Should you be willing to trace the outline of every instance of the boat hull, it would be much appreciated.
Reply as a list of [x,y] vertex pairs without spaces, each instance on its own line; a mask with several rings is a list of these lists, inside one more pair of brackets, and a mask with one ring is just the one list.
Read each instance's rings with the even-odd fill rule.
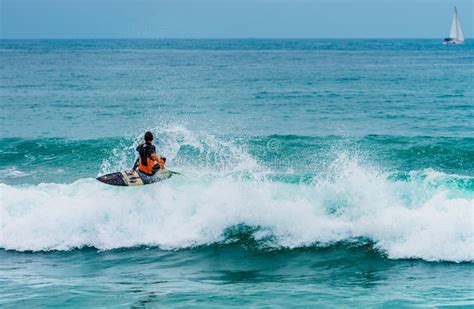
[[465,42],[463,41],[451,39],[446,39],[443,41],[443,45],[449,45],[454,44],[452,45],[458,44],[462,44]]

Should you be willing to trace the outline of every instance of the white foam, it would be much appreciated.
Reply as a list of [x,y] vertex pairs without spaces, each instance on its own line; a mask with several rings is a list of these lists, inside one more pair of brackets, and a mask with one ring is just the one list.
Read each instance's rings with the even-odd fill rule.
[[16,167],[11,167],[1,170],[0,171],[0,179],[9,178],[19,178],[28,176],[29,174],[23,171],[18,170]]
[[[212,164],[210,168],[185,163],[179,168],[186,176],[177,176],[158,184],[135,188],[128,188],[107,186],[92,179],[85,179],[69,184],[45,184],[25,186],[0,185],[0,248],[16,250],[68,250],[89,245],[103,250],[143,245],[158,246],[164,249],[177,249],[223,241],[226,229],[242,224],[259,227],[253,236],[258,240],[272,239],[271,246],[292,248],[326,244],[363,237],[372,240],[377,248],[385,252],[391,258],[419,258],[431,261],[474,261],[474,192],[452,185],[454,180],[471,181],[468,176],[448,175],[431,169],[410,172],[408,181],[389,180],[389,175],[360,162],[346,153],[340,153],[321,176],[311,184],[293,184],[267,181],[265,176],[273,172],[259,165],[242,147],[203,133],[192,132],[181,126],[162,126],[154,131],[159,138],[159,150],[167,156],[171,166],[182,146],[191,147],[200,160]],[[141,136],[137,136],[132,144],[119,145],[108,160],[104,160],[100,174],[129,168],[135,155],[135,145],[139,143]]]
[[428,176],[408,181],[388,181],[388,175],[366,167],[344,155],[336,161],[330,178],[317,180],[312,184],[292,184],[267,182],[260,179],[240,179],[215,175],[176,177],[159,184],[136,188],[124,188],[108,186],[91,179],[78,181],[71,184],[44,184],[22,187],[0,184],[0,248],[17,250],[67,250],[88,246],[104,249],[109,249],[142,245],[158,246],[164,249],[173,249],[213,243],[224,240],[223,234],[226,229],[242,223],[261,228],[254,236],[260,238],[270,235],[274,238],[273,245],[291,248],[336,242],[361,237],[370,239],[391,258],[419,258],[431,261],[439,260],[460,262],[474,260],[474,200],[471,192],[458,191],[453,194],[452,189],[432,184],[447,175],[430,171],[418,172]]

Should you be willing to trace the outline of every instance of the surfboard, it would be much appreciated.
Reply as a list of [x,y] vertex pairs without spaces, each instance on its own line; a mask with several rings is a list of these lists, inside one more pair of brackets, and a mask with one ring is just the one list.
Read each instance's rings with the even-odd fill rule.
[[138,186],[143,185],[150,184],[162,181],[169,178],[176,173],[165,169],[157,171],[153,176],[149,176],[136,172],[132,173],[128,171],[117,172],[104,175],[96,178],[97,180],[106,184],[117,186]]

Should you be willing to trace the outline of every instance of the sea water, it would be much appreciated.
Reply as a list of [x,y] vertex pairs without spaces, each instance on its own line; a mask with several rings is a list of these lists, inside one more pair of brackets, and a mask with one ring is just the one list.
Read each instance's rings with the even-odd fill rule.
[[[1,110],[0,167],[0,306],[25,307],[79,307],[230,306],[470,306],[474,303],[474,45],[443,46],[436,40],[6,40],[0,41]],[[148,129],[155,134],[158,153],[167,157],[167,168],[183,173],[159,184],[128,188],[108,186],[95,180],[98,175],[131,168],[136,157],[135,147]]]

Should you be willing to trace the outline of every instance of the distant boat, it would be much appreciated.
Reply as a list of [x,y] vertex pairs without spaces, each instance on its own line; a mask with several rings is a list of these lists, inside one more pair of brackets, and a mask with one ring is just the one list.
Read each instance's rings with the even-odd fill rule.
[[443,44],[460,44],[464,43],[464,36],[462,31],[461,28],[457,11],[456,6],[454,9],[454,13],[452,21],[451,26],[449,37],[444,39]]

